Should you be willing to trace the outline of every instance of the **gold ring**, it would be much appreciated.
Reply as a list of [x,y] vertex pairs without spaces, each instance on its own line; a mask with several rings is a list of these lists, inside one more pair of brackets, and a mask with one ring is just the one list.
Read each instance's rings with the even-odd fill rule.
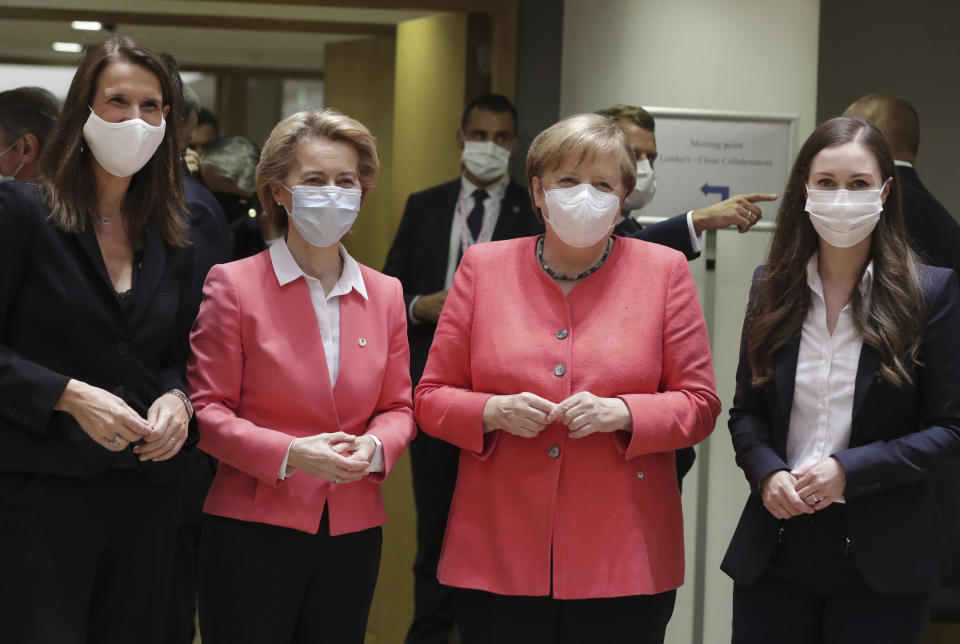
[[814,500],[814,504],[816,504],[823,500],[816,495],[817,494],[813,494],[811,495]]
[[123,441],[123,440],[118,434],[114,436],[114,438],[108,443],[113,447],[118,447],[122,445]]
[[336,484],[338,484],[340,480],[340,476],[338,474],[334,482]]

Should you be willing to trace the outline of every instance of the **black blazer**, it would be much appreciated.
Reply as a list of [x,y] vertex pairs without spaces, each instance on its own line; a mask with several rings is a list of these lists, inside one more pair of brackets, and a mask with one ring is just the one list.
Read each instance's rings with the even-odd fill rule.
[[[845,469],[848,530],[854,558],[866,584],[875,591],[889,596],[928,593],[939,582],[939,519],[927,473],[960,457],[960,309],[957,275],[946,269],[920,266],[927,311],[920,353],[921,366],[911,367],[912,384],[896,387],[879,378],[880,353],[864,343],[855,382],[852,431],[849,448],[834,454]],[[730,412],[729,426],[738,465],[742,468],[752,489],[721,567],[739,584],[750,585],[760,577],[770,560],[776,544],[779,521],[764,508],[757,486],[773,471],[789,469],[785,461],[786,445],[800,343],[799,335],[775,354],[775,377],[760,388],[753,388],[744,348],[749,320],[745,321],[733,408]],[[762,268],[757,270],[754,285],[760,277]]]
[[691,242],[686,212],[652,225],[642,227],[632,219],[627,218],[614,229],[615,234],[626,236],[666,246],[682,252],[689,261],[700,257],[700,252],[695,252]]
[[[458,179],[410,195],[383,270],[385,274],[397,277],[402,283],[407,309],[414,296],[430,294],[444,289],[448,263],[448,253],[453,216],[462,182]],[[491,240],[504,240],[536,234],[542,230],[531,209],[526,189],[511,181],[505,190],[497,223]],[[413,323],[408,320],[408,334],[411,356],[410,362],[412,382],[416,385],[423,371],[436,327],[434,323],[420,322]]]
[[960,225],[930,192],[923,186],[915,169],[904,166],[896,166],[896,175],[900,182],[904,220],[908,236],[914,249],[926,264],[954,269],[960,275]]
[[183,374],[190,318],[186,315],[190,293],[192,249],[167,246],[155,226],[146,226],[130,316],[123,311],[113,288],[91,225],[78,235],[63,233],[49,221],[49,210],[44,206],[33,184],[10,181],[0,184],[0,471],[47,473],[88,479],[111,468],[137,469],[158,480],[180,478],[180,455],[166,462],[141,464],[130,448],[112,453],[90,439],[69,414],[52,410],[71,377],[113,392],[143,416],[156,398],[171,388],[185,389]]
[[193,245],[194,264],[191,291],[191,319],[196,318],[202,298],[202,288],[207,274],[214,265],[231,261],[233,253],[233,237],[226,220],[223,210],[212,193],[196,178],[184,170],[184,190],[188,211],[189,236]]

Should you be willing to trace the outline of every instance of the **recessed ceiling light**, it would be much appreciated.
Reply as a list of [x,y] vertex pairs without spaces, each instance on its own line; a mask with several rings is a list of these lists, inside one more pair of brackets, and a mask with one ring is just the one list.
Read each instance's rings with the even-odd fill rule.
[[100,31],[102,28],[102,24],[97,21],[71,21],[71,27],[76,30],[91,31]]
[[80,43],[70,42],[54,42],[52,45],[52,49],[57,52],[74,53],[79,53],[82,51],[82,47]]

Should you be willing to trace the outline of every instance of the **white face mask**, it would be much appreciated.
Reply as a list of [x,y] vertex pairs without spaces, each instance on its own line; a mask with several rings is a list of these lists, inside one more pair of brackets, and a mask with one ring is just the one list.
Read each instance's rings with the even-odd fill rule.
[[547,212],[546,220],[562,242],[570,246],[581,248],[593,246],[609,235],[613,227],[615,217],[620,208],[620,198],[616,195],[600,191],[589,184],[579,184],[568,188],[546,190],[544,193]]
[[484,182],[492,181],[506,174],[511,152],[491,141],[483,142],[465,141],[461,157],[462,162],[466,169],[478,179]]
[[820,237],[831,246],[843,248],[854,246],[870,235],[876,226],[883,208],[881,196],[883,187],[878,189],[850,191],[844,189],[836,190],[820,190],[808,189],[805,209],[809,213],[811,222]]
[[652,200],[656,191],[656,178],[654,169],[650,164],[649,160],[644,159],[637,163],[637,183],[633,190],[625,199],[623,205],[623,210],[630,211],[638,210],[649,204]]
[[[0,172],[0,182],[11,180],[15,180],[17,175],[24,165],[22,162],[11,175],[4,175]],[[19,138],[10,145],[0,153],[0,158],[10,150],[14,148],[16,144],[20,139]]]
[[283,186],[292,193],[292,211],[288,212],[289,217],[299,233],[311,246],[322,247],[334,246],[350,230],[358,216],[362,193],[361,189],[351,189],[334,186],[312,186],[296,185],[291,189]]
[[160,126],[153,126],[140,119],[134,119],[114,123],[103,120],[92,109],[83,129],[84,139],[98,163],[109,173],[119,177],[131,176],[147,164],[162,142],[165,133],[166,121],[162,120]]

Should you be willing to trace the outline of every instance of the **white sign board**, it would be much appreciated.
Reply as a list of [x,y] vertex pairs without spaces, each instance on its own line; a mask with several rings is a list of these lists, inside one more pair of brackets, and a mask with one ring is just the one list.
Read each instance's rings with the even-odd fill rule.
[[[642,216],[668,217],[707,206],[737,194],[761,192],[782,194],[792,162],[793,124],[797,115],[772,115],[663,108],[647,108],[655,118],[658,156],[654,165],[657,179],[657,188],[654,200],[638,214]],[[774,221],[779,201],[760,204],[765,221]]]

